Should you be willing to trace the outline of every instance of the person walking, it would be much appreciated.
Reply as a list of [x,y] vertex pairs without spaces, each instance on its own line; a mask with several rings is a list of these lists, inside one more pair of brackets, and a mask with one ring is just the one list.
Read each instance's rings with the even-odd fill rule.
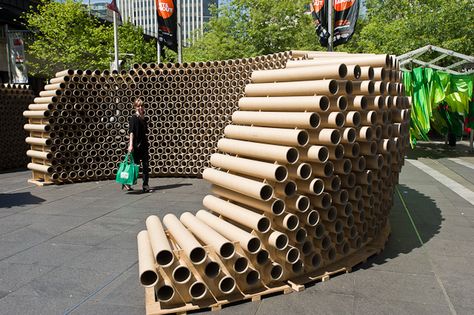
[[[135,113],[129,118],[129,139],[128,152],[132,154],[135,164],[142,164],[143,183],[142,188],[143,192],[150,192],[149,181],[149,145],[147,137],[148,133],[148,129],[147,122],[145,118],[145,110],[143,102],[139,97],[133,102]],[[123,185],[122,188],[129,191],[134,189],[129,185]]]

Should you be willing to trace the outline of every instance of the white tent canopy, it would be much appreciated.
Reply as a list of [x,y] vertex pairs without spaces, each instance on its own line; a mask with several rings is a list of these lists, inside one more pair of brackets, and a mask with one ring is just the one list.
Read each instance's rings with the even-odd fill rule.
[[[450,50],[431,45],[428,45],[423,47],[398,56],[398,59],[402,70],[409,70],[413,68],[414,64],[439,70],[454,74],[470,74],[474,73],[474,57],[466,55]],[[439,53],[439,56],[427,62],[418,59],[421,55],[433,52]],[[456,61],[447,66],[440,66],[435,64],[448,56],[455,57],[452,59]],[[460,68],[464,65],[463,69]]]

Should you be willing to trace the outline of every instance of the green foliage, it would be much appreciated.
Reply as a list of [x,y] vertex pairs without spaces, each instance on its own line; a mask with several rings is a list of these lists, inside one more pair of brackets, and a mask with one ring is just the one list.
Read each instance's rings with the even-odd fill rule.
[[[247,57],[289,50],[327,50],[320,45],[312,22],[311,15],[305,14],[305,7],[311,0],[280,1],[268,0],[232,0],[229,5],[214,10],[214,16],[206,26],[204,35],[191,46],[183,50],[185,61],[212,60]],[[470,0],[447,1],[443,0],[366,0],[367,16],[357,22],[356,30],[352,38],[348,43],[335,47],[339,51],[402,54],[429,44],[457,51],[472,56],[474,49],[474,2]]]
[[189,61],[216,60],[247,57],[284,51],[292,49],[316,49],[319,45],[315,39],[315,34],[310,15],[305,15],[305,4],[309,4],[307,0],[284,1],[264,0],[233,0],[227,5],[213,10],[213,16],[210,21],[205,27],[204,35],[188,48],[184,49],[184,60]]
[[441,0],[367,0],[368,21],[361,31],[357,39],[357,49],[364,52],[387,53],[399,55],[424,46],[430,44],[457,51],[469,55],[473,53],[474,47],[474,14],[474,2],[470,0],[447,1]]
[[[27,26],[34,34],[33,39],[27,46],[27,51],[31,58],[29,65],[30,72],[34,75],[51,77],[56,71],[68,68],[77,69],[108,69],[113,58],[113,25],[101,23],[96,17],[90,16],[87,10],[81,3],[83,1],[67,0],[61,2],[41,0],[36,10],[31,10],[24,14]],[[144,41],[142,30],[127,23],[119,27],[119,46],[120,58],[125,60],[127,64],[138,62],[150,62],[156,59],[156,47],[152,40],[148,43]]]

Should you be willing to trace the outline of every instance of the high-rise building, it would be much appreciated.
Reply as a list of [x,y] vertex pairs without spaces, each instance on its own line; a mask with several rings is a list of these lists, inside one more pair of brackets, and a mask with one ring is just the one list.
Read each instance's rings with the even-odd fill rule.
[[[217,5],[217,0],[179,0],[179,3],[181,10],[182,41],[185,46],[191,43],[202,34],[203,25],[210,19],[210,7],[212,4]],[[122,19],[124,21],[129,21],[135,25],[140,26],[143,28],[145,34],[152,36],[157,37],[157,13],[155,0],[118,0],[117,4],[121,13]]]

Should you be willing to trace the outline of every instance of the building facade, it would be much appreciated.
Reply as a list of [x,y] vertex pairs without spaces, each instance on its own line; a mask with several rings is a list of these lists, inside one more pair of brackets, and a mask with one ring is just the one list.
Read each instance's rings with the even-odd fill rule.
[[[217,0],[178,0],[181,10],[182,42],[184,47],[190,44],[198,37],[202,34],[203,24],[210,20],[210,5],[217,5]],[[145,34],[155,37],[157,37],[157,31],[158,27],[155,0],[118,0],[117,2],[123,21],[130,21],[132,24],[140,26],[143,28]]]

